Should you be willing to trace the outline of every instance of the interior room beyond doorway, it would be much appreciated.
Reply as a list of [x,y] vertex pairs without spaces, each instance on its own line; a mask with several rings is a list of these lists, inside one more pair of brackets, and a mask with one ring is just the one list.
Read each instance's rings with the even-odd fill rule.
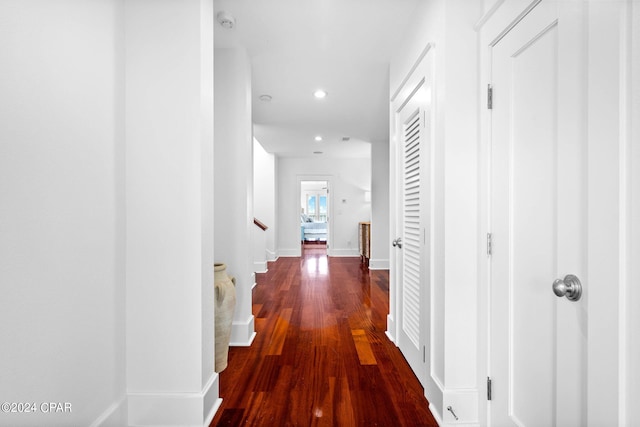
[[312,249],[317,250],[322,249],[326,251],[329,236],[328,229],[329,225],[328,208],[329,201],[328,194],[328,181],[301,181],[300,190],[300,238],[303,251],[307,249]]

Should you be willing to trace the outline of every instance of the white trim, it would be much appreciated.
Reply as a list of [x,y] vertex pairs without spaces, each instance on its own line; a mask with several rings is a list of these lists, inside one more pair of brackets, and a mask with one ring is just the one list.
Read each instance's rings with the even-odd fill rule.
[[267,260],[263,261],[254,262],[254,272],[257,273],[265,273],[268,271],[267,264]]
[[401,82],[389,101],[393,104],[395,100],[400,93],[404,88],[407,83],[412,77],[413,74],[420,65],[422,60],[433,47],[434,47],[434,43],[427,43],[427,44],[418,57],[410,69],[406,74],[404,78]]
[[626,424],[628,416],[628,384],[629,380],[628,341],[629,332],[628,327],[628,308],[630,267],[629,256],[631,251],[630,240],[632,226],[630,218],[632,217],[631,206],[631,169],[630,160],[632,132],[631,128],[632,52],[632,44],[631,35],[632,31],[631,12],[631,6],[629,2],[624,7],[620,27],[620,106],[619,124],[620,128],[619,159],[619,215],[619,276],[618,323],[618,362],[619,366],[618,375],[618,390],[619,396],[618,405],[619,425]]
[[[211,423],[215,415],[222,404],[222,400],[219,396],[219,374],[214,372],[205,386],[203,390],[203,414],[206,414],[204,421],[203,427],[208,427]],[[207,408],[210,408],[208,412],[206,412]]]
[[390,264],[389,259],[370,259],[369,262],[369,270],[389,270],[390,266]]
[[247,347],[251,345],[255,337],[256,333],[254,327],[254,316],[250,314],[249,318],[242,322],[234,320],[232,324],[232,328],[230,340],[230,346],[234,346]]
[[178,392],[174,393],[152,392],[128,392],[128,423],[129,427],[140,426],[153,426],[157,427],[166,426],[205,427],[210,424],[221,403],[218,393],[219,387],[219,377],[217,373],[213,373],[209,380],[200,392]]
[[127,397],[125,393],[118,401],[111,404],[94,422],[90,424],[90,427],[119,427],[123,425],[123,422],[127,423]]
[[474,27],[474,29],[482,34],[481,46],[493,46],[507,34],[519,22],[541,2],[541,0],[513,0],[506,2],[498,0],[494,6],[488,11]]
[[443,426],[444,422],[443,422],[441,414],[437,411],[437,409],[433,403],[430,403],[429,405],[429,409],[438,425],[441,426]]
[[506,0],[496,0],[494,4],[490,7],[488,11],[483,14],[483,15],[477,22],[473,27],[475,31],[480,31],[484,25],[495,13],[504,2]]
[[292,257],[300,257],[301,255],[301,248],[297,248],[299,249],[280,249],[279,252],[279,257],[285,257],[283,258]]
[[360,257],[360,252],[356,249],[347,249],[341,248],[339,249],[333,249],[333,250],[330,256],[333,257]]
[[277,261],[278,257],[277,253],[275,251],[271,251],[268,249],[266,249],[267,262],[272,262]]
[[385,332],[386,336],[397,346],[397,342],[395,334],[396,328],[397,328],[396,323],[394,317],[390,314],[388,315],[387,316],[387,329]]

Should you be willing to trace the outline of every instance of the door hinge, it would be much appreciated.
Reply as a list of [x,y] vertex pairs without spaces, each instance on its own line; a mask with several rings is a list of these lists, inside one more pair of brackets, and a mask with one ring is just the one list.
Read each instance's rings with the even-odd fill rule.
[[487,108],[491,110],[493,106],[493,89],[491,84],[488,84],[487,91]]
[[426,346],[423,346],[423,363],[426,363]]
[[492,400],[492,381],[490,377],[487,377],[487,400]]
[[487,233],[487,255],[490,256],[492,255],[492,235],[491,233]]

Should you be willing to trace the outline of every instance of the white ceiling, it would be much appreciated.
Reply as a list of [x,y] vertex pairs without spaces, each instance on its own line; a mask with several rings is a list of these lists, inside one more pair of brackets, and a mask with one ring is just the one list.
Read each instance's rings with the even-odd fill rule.
[[[369,157],[370,143],[388,139],[388,63],[419,0],[214,0],[215,12],[225,11],[236,19],[235,28],[228,30],[217,24],[215,30],[215,47],[245,47],[252,62],[252,92],[254,131],[256,137],[268,151],[284,157],[303,157],[314,156],[313,151],[323,151],[322,157]],[[312,94],[319,87],[329,92],[324,100],[315,99]],[[258,99],[263,93],[272,96],[272,101],[267,103]],[[315,135],[323,136],[323,143],[314,142]],[[351,141],[343,142],[342,137],[349,137]]]

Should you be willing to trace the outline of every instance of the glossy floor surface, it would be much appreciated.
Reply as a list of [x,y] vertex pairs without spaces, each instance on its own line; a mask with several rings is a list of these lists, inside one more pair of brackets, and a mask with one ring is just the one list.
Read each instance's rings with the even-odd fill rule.
[[282,258],[269,265],[269,272],[259,275],[253,293],[253,310],[257,335],[251,347],[234,347],[230,348],[228,368],[220,374],[220,392],[223,402],[211,425],[216,426],[399,426],[438,426],[429,411],[422,388],[399,350],[385,335],[388,306],[388,271],[369,271],[359,258],[328,258],[323,247],[307,245],[301,258]]

